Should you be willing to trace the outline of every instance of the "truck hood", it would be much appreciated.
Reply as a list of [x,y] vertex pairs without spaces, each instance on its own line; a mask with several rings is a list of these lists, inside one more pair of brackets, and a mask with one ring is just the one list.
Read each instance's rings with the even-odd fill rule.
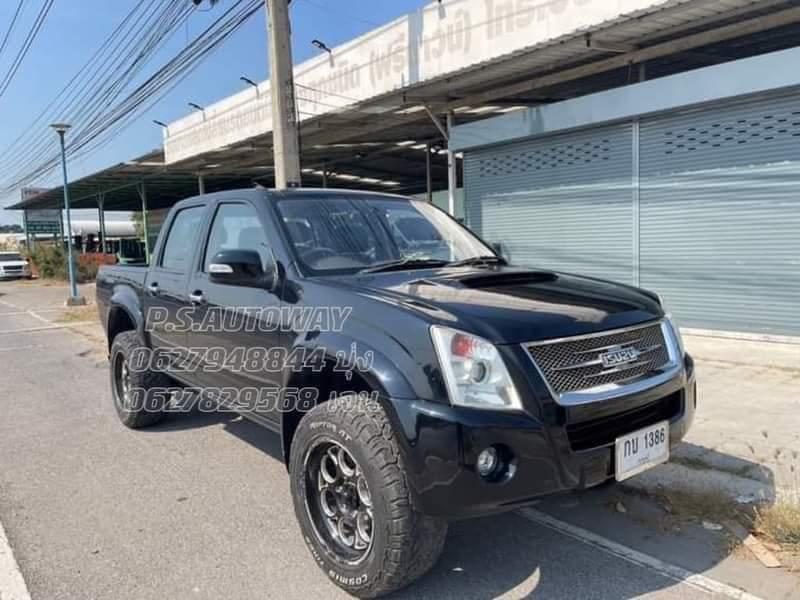
[[433,322],[473,333],[498,344],[535,341],[580,335],[630,326],[663,317],[663,312],[655,295],[627,285],[569,274],[509,267],[475,268],[466,268],[367,274],[338,279],[335,284],[348,287],[363,296],[425,314]]

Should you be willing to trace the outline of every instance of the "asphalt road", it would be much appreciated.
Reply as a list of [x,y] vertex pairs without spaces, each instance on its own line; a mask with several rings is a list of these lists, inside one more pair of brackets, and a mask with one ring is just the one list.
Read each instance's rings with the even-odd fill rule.
[[[0,283],[0,519],[33,599],[252,598],[332,598],[345,596],[317,568],[301,540],[292,509],[278,438],[248,421],[226,414],[172,416],[152,430],[133,432],[119,424],[111,405],[107,365],[95,343],[67,329],[40,330],[57,311],[64,290]],[[433,598],[656,598],[661,599],[731,597],[731,587],[717,592],[666,574],[660,566],[645,566],[582,538],[515,514],[452,524],[443,558],[428,576],[396,597]],[[784,585],[765,586],[760,565],[720,554],[717,546],[700,535],[672,539],[608,508],[601,491],[593,496],[558,498],[536,508],[571,523],[685,569],[701,569],[711,580],[743,587],[762,597],[791,597]]]

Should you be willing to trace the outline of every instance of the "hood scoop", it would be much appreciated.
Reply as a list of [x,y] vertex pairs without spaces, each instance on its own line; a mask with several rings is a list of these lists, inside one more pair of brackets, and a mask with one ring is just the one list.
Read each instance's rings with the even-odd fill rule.
[[557,274],[551,271],[537,271],[532,270],[515,272],[501,271],[485,273],[473,273],[463,276],[458,279],[464,286],[473,289],[491,288],[516,285],[554,281],[558,278]]
[[427,278],[414,281],[413,284],[420,285],[434,285],[450,287],[455,283],[470,289],[479,289],[547,282],[558,280],[558,275],[553,271],[532,270],[510,271],[504,268],[503,270],[474,272],[444,276],[440,278]]

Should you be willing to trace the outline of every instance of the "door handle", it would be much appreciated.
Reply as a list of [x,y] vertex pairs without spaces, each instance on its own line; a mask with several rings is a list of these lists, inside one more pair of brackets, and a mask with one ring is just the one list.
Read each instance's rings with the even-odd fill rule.
[[192,304],[197,305],[203,304],[205,301],[204,294],[200,291],[195,291],[189,295],[189,299]]
[[157,282],[156,282],[149,284],[148,289],[149,293],[153,295],[158,295],[159,291],[159,286]]

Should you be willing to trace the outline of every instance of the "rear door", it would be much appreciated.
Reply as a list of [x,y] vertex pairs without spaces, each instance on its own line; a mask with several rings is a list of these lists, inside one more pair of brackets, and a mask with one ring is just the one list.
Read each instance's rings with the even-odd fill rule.
[[195,263],[206,213],[206,205],[198,204],[179,208],[168,225],[165,239],[158,249],[153,264],[145,281],[143,293],[146,325],[153,349],[169,351],[176,356],[184,356],[187,340],[187,329],[186,312],[192,307],[187,292],[191,267]]

